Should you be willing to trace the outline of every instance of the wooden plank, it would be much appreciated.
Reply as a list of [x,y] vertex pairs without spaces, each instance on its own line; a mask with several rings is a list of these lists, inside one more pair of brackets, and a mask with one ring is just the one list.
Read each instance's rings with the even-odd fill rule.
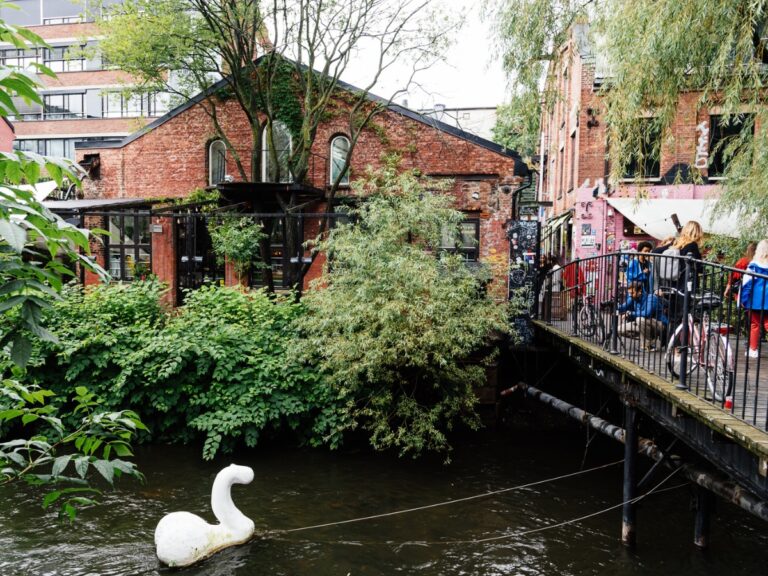
[[[762,458],[768,458],[768,432],[758,428],[689,391],[675,389],[675,384],[659,375],[649,371],[628,359],[613,355],[599,347],[576,336],[566,334],[555,326],[548,325],[540,321],[533,321],[537,327],[567,342],[573,347],[586,353],[613,367],[643,385],[651,389],[691,416],[699,420],[726,437],[731,439]],[[766,383],[760,382],[761,393],[765,393],[768,403],[768,363],[766,369]],[[754,411],[754,404],[745,412],[749,414]],[[736,389],[740,385],[737,378]]]

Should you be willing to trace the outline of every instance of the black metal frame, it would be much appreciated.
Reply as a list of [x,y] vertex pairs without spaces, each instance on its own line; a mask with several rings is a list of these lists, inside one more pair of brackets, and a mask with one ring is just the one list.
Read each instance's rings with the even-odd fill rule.
[[[615,354],[622,354],[648,371],[673,381],[679,389],[686,390],[762,430],[768,430],[768,380],[764,374],[768,366],[768,343],[758,342],[758,358],[744,355],[749,348],[749,323],[733,295],[723,296],[731,273],[744,274],[743,270],[714,263],[660,254],[645,254],[653,273],[646,288],[660,299],[669,322],[661,329],[654,323],[644,331],[644,321],[637,322],[617,313],[618,308],[627,298],[626,262],[640,254],[632,252],[610,254],[577,260],[544,275],[540,284],[544,294],[539,303],[539,316],[543,321]],[[677,263],[677,281],[663,279],[658,271],[673,262]],[[768,309],[756,311],[762,327],[768,319]],[[768,280],[768,276],[750,273],[752,277]],[[596,325],[584,325],[584,318],[588,320]],[[694,323],[688,323],[689,313]]]

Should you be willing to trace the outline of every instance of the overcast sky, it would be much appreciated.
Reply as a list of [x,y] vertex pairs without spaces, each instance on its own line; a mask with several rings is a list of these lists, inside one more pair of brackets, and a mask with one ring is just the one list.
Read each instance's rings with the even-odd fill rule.
[[[445,62],[440,62],[430,69],[420,73],[418,77],[420,83],[428,93],[417,89],[395,99],[398,104],[407,99],[409,108],[416,109],[433,108],[435,104],[443,104],[448,108],[497,106],[506,100],[506,81],[499,62],[491,62],[493,52],[490,25],[481,21],[479,0],[436,0],[436,4],[453,13],[465,11],[467,20],[446,56]],[[410,71],[405,69],[394,74],[372,90],[374,94],[387,98],[400,86],[396,79],[406,77]],[[365,83],[358,79],[364,77],[365,70],[354,66],[344,78],[353,85],[361,86]]]

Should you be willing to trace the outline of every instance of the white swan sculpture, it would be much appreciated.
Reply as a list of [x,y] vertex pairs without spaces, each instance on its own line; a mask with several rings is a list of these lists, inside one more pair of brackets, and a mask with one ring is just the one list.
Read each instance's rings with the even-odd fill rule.
[[234,506],[231,496],[231,487],[233,483],[248,484],[254,479],[254,471],[249,467],[232,464],[218,473],[213,484],[211,495],[211,508],[220,524],[214,525],[208,523],[197,515],[187,512],[173,512],[162,518],[155,529],[155,541],[158,559],[164,564],[174,567],[188,566],[206,558],[224,548],[244,543],[253,536],[255,529],[254,522],[243,514]]

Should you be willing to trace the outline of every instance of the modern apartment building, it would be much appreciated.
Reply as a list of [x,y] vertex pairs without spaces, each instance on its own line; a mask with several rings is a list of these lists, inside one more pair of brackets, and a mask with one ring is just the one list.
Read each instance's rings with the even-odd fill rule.
[[[44,64],[58,74],[56,80],[40,75],[39,80],[42,86],[43,105],[17,102],[19,116],[12,119],[16,132],[14,147],[47,155],[75,158],[75,142],[92,141],[118,141],[168,110],[167,99],[162,94],[128,98],[122,93],[131,80],[128,75],[104,62],[95,48],[98,41],[96,28],[89,7],[97,4],[89,0],[17,0],[12,2],[18,9],[0,8],[0,18],[13,25],[27,28],[40,35],[51,47],[20,50],[8,44],[0,44],[0,58],[4,64],[29,68],[34,61]],[[123,0],[102,0],[101,5],[108,9],[110,5],[120,4]]]

